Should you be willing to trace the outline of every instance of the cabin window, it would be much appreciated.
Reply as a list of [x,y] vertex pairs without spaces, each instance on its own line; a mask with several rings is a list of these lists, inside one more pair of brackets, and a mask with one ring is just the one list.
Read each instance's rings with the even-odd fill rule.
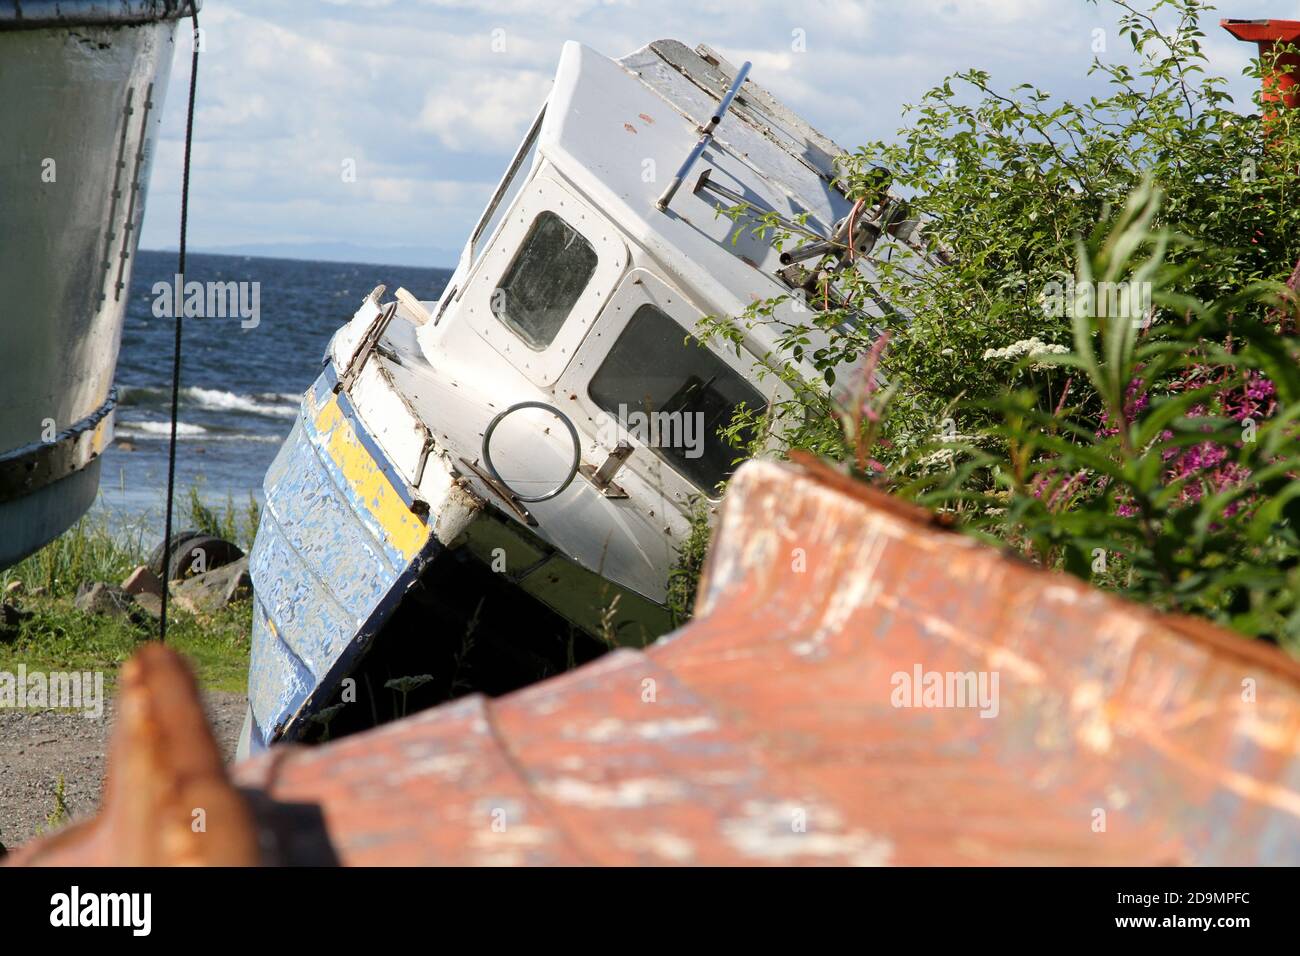
[[591,399],[619,421],[621,428],[644,444],[700,488],[712,494],[716,485],[730,476],[738,451],[717,433],[728,425],[741,405],[761,411],[767,405],[760,393],[741,375],[690,336],[679,323],[651,304],[638,308],[589,383]]
[[597,264],[597,254],[587,240],[553,212],[544,211],[534,221],[518,253],[491,298],[491,311],[534,349],[542,350],[552,342],[593,275]]

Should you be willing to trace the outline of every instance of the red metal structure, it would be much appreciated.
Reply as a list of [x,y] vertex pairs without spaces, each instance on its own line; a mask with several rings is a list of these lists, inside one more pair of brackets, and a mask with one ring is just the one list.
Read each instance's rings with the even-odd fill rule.
[[[794,466],[753,461],[736,473],[723,508],[692,623],[642,652],[620,650],[575,671],[494,700],[475,695],[320,747],[280,746],[226,775],[183,662],[164,647],[147,647],[126,668],[101,816],[18,850],[14,862],[33,864],[336,862],[352,864],[904,864],[1300,864],[1300,665],[1272,648],[1192,620],[1157,614],[1065,576],[1043,571],[939,526],[934,517],[807,460]],[[191,825],[202,808],[206,828]]]
[[[1279,45],[1300,43],[1300,21],[1264,19],[1253,20],[1225,19],[1219,24],[1237,39],[1258,44],[1260,58],[1265,58]],[[1300,91],[1296,88],[1300,80],[1300,53],[1286,52],[1279,56],[1274,71],[1263,79],[1263,101],[1268,102],[1282,102],[1285,107],[1293,109],[1300,101]]]

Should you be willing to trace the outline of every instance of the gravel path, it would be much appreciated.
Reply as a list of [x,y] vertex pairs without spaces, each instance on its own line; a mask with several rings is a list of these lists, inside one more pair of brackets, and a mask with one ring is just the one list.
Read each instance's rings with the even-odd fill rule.
[[[108,738],[115,710],[115,701],[109,699],[103,719],[90,719],[70,713],[0,710],[0,844],[13,848],[33,837],[38,826],[44,827],[55,804],[55,791],[58,774],[64,774],[64,797],[71,820],[91,815],[98,805],[104,772]],[[246,696],[237,693],[213,691],[203,693],[209,721],[228,762],[232,759],[246,709]]]

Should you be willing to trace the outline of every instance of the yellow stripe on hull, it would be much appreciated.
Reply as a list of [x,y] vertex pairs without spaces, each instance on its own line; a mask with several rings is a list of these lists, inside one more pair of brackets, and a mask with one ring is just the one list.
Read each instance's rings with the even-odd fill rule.
[[421,552],[430,535],[430,528],[412,512],[402,496],[356,434],[351,422],[339,406],[338,397],[332,394],[328,401],[316,411],[313,424],[327,452],[355,494],[385,533],[389,545],[397,550],[410,562]]

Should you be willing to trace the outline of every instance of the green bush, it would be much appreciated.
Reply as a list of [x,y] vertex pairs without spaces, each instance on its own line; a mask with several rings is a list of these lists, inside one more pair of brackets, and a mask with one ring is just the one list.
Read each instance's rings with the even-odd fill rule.
[[[1109,0],[1131,56],[1093,60],[1096,93],[1083,104],[1061,100],[1027,83],[1002,92],[978,69],[956,74],[925,95],[893,142],[870,142],[844,161],[842,179],[862,219],[891,190],[923,225],[910,240],[884,238],[866,255],[840,248],[813,265],[809,309],[791,310],[784,296],[756,303],[740,316],[705,319],[700,336],[736,342],[757,322],[776,329],[780,346],[760,363],[762,373],[780,376],[796,393],[783,441],[845,464],[851,472],[950,513],[962,528],[1155,606],[1201,614],[1238,630],[1300,648],[1296,418],[1300,413],[1295,297],[1282,284],[1300,273],[1300,110],[1270,116],[1256,94],[1256,115],[1242,115],[1227,99],[1225,79],[1209,73],[1199,25],[1214,9],[1206,0]],[[730,215],[781,248],[813,238],[769,216],[738,206]],[[1256,78],[1276,64],[1256,62],[1249,72]]]
[[[1214,9],[1206,0],[1155,0],[1145,12],[1122,0],[1109,0],[1119,15],[1117,30],[1139,65],[1096,59],[1089,73],[1099,88],[1086,103],[1061,101],[1027,83],[1003,93],[978,69],[953,75],[906,110],[908,124],[893,141],[868,142],[845,161],[842,176],[850,195],[870,205],[887,183],[910,203],[910,216],[925,222],[916,244],[883,241],[865,258],[870,273],[838,267],[829,256],[822,264],[835,291],[827,308],[777,314],[780,298],[757,302],[743,316],[706,319],[701,334],[737,338],[747,324],[768,323],[782,333],[781,348],[763,364],[797,389],[797,403],[811,409],[786,436],[793,445],[846,461],[856,456],[856,438],[846,441],[831,390],[801,388],[793,362],[803,362],[833,386],[837,370],[867,355],[883,327],[894,334],[881,368],[895,395],[875,453],[887,464],[899,462],[941,433],[972,434],[992,419],[976,405],[954,418],[952,405],[960,399],[989,400],[1003,388],[1007,366],[988,355],[999,350],[1067,346],[1073,336],[1066,310],[1045,308],[1054,288],[1072,278],[1076,238],[1087,235],[1149,177],[1165,194],[1153,226],[1170,228],[1218,251],[1184,276],[1184,292],[1206,301],[1233,294],[1256,280],[1286,280],[1300,254],[1300,118],[1288,111],[1273,120],[1240,114],[1226,99],[1224,78],[1209,74],[1198,23]],[[732,215],[779,246],[801,243],[808,238],[739,206]],[[894,311],[872,322],[854,303],[888,300]],[[1168,256],[1177,265],[1190,253],[1176,247]],[[1156,26],[1156,16],[1173,19],[1167,31]]]
[[1178,288],[1186,272],[1166,259],[1167,250],[1180,244],[1185,257],[1195,255],[1195,248],[1151,227],[1159,211],[1160,193],[1150,187],[1137,190],[1115,221],[1079,248],[1078,279],[1149,281],[1156,306],[1187,318],[1142,328],[1081,305],[1072,312],[1072,349],[1020,360],[1069,372],[1082,402],[1045,403],[1039,390],[1011,388],[981,406],[994,420],[976,440],[936,444],[952,451],[950,466],[911,481],[898,490],[926,504],[957,514],[965,531],[1017,546],[1026,556],[1162,609],[1199,614],[1242,632],[1300,648],[1300,343],[1251,315],[1281,305],[1278,286],[1257,282],[1234,294],[1203,303]]

